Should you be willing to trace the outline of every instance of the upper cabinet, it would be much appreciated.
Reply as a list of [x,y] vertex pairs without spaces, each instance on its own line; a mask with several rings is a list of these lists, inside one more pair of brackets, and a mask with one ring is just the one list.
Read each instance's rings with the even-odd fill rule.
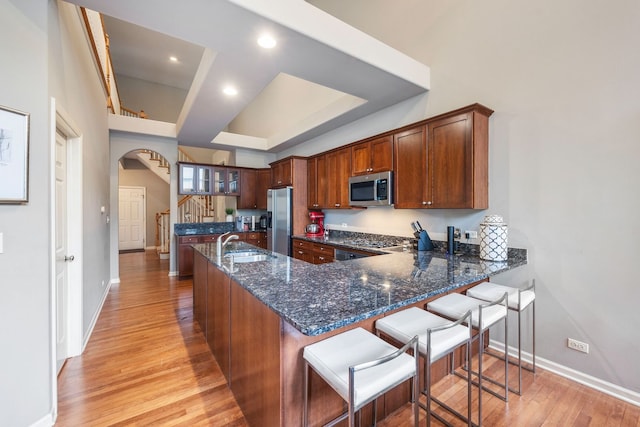
[[326,155],[322,154],[317,156],[310,157],[307,162],[307,181],[308,189],[307,193],[308,201],[307,205],[309,209],[320,209],[327,208],[327,168]]
[[349,203],[349,188],[348,181],[351,168],[351,151],[349,147],[337,150],[326,153],[327,193],[327,208],[336,209],[343,209],[350,208]]
[[281,160],[270,164],[271,166],[271,187],[274,188],[290,186],[292,185],[292,178],[293,174],[292,170],[293,166],[292,158]]
[[181,162],[179,165],[179,178],[178,193],[186,195],[209,195],[213,193],[212,172],[212,167],[208,165]]
[[428,120],[423,125],[398,132],[394,136],[395,208],[455,208],[488,209],[488,119],[493,111],[479,104],[475,104]]
[[430,199],[427,183],[427,165],[426,126],[423,125],[397,133],[393,136],[394,156],[394,203],[396,208],[418,208],[427,207]]
[[214,166],[213,168],[213,178],[214,184],[213,191],[213,195],[236,196],[240,196],[240,169]]
[[393,164],[393,140],[391,135],[386,135],[355,144],[351,146],[351,176],[364,175],[372,173],[382,172],[392,170]]
[[271,169],[246,169],[244,168],[240,170],[240,193],[237,205],[237,209],[255,209],[266,210],[267,191],[270,185]]
[[242,169],[240,177],[241,187],[240,195],[237,201],[237,209],[257,209],[257,200],[256,198],[257,194],[256,190],[257,176],[257,171],[253,169]]
[[270,187],[271,171],[268,167],[264,169],[258,169],[256,172],[256,195],[255,193],[256,200],[256,209],[267,210],[267,191]]

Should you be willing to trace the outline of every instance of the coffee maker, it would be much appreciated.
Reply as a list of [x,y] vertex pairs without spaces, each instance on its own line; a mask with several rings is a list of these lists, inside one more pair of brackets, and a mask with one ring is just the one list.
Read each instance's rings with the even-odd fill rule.
[[309,216],[311,220],[311,224],[307,225],[306,230],[306,237],[324,237],[324,214],[319,211],[309,211]]

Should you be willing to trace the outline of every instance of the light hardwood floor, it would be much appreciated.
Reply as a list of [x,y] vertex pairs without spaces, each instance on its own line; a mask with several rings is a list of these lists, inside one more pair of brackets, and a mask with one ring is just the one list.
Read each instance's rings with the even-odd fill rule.
[[[191,281],[167,277],[168,261],[159,261],[153,252],[120,254],[120,284],[112,286],[86,350],[82,355],[68,360],[58,379],[59,404],[57,426],[127,426],[131,425],[246,426],[246,422],[233,397],[218,366],[210,352],[198,325],[193,321]],[[640,426],[640,408],[621,401],[540,369],[535,378],[529,373],[524,374],[524,394],[520,397],[510,393],[508,404],[485,394],[483,398],[483,424],[487,426]],[[412,426],[411,411],[408,405],[377,425],[383,427]],[[434,393],[455,395],[461,386],[459,381],[446,378],[435,386]],[[492,357],[485,360],[490,369],[499,369]],[[424,412],[421,411],[421,425],[424,425]],[[464,398],[453,404],[464,405]],[[478,398],[474,392],[474,408]]]

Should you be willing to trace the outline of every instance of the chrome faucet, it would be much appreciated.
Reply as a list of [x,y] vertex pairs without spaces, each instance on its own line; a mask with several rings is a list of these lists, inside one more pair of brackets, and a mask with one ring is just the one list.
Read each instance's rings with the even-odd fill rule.
[[231,233],[230,232],[226,232],[218,237],[217,242],[217,253],[218,257],[222,257],[222,253],[224,248],[226,245],[230,240],[239,239],[239,236],[234,234],[235,235],[230,235],[227,239],[223,241],[222,238],[227,235]]

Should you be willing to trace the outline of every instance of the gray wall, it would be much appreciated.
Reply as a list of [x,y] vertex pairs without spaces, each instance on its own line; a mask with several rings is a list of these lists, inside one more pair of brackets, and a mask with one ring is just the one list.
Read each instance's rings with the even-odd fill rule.
[[188,91],[173,87],[159,84],[127,76],[117,74],[116,78],[121,105],[131,110],[138,112],[144,110],[149,119],[166,122],[175,123],[184,103]]
[[57,104],[65,109],[82,132],[85,148],[83,152],[83,209],[84,263],[92,268],[83,268],[84,335],[96,316],[106,289],[100,282],[108,282],[109,251],[108,229],[99,206],[109,206],[108,167],[108,138],[105,102],[75,8],[52,0],[45,2],[34,0],[0,0],[0,54],[3,58],[0,70],[0,104],[31,113],[29,169],[29,203],[24,205],[0,205],[0,230],[4,235],[4,253],[0,254],[0,322],[3,326],[0,330],[2,378],[0,382],[0,424],[14,426],[31,425],[38,422],[46,424],[52,420],[55,403],[53,338],[51,277],[49,273],[51,236],[50,213],[51,183],[49,178],[51,151],[50,97],[55,97]]
[[145,247],[155,246],[155,233],[156,229],[155,214],[169,209],[169,184],[164,181],[154,173],[148,169],[119,169],[119,186],[137,186],[146,188],[146,236]]
[[29,203],[25,205],[0,205],[0,230],[4,237],[4,253],[0,254],[0,325],[0,341],[4,350],[0,353],[1,378],[0,383],[0,423],[17,426],[31,424],[48,413],[51,408],[50,318],[49,249],[49,182],[47,172],[49,168],[49,149],[47,79],[47,9],[45,3],[0,0],[0,54],[3,59],[0,68],[0,105],[30,113]]
[[[431,232],[443,235],[448,224],[475,230],[486,213],[503,214],[509,226],[510,245],[529,249],[529,266],[495,278],[502,281],[520,284],[535,277],[538,293],[537,314],[538,355],[549,361],[636,392],[635,401],[640,400],[640,366],[636,362],[640,347],[636,326],[640,324],[640,286],[636,285],[635,263],[640,254],[636,241],[640,233],[640,195],[635,187],[640,180],[638,133],[640,120],[640,102],[635,89],[640,87],[640,54],[636,42],[640,39],[639,2],[551,1],[527,3],[504,0],[439,2],[366,0],[317,0],[312,3],[431,66],[432,89],[426,96],[420,96],[318,138],[287,154],[310,154],[479,101],[496,111],[490,120],[490,208],[486,211],[368,209],[363,212],[328,211],[327,223],[338,225],[343,223],[373,231],[410,234],[409,220],[417,219]],[[567,336],[589,343],[591,352],[587,355],[566,348]]]

